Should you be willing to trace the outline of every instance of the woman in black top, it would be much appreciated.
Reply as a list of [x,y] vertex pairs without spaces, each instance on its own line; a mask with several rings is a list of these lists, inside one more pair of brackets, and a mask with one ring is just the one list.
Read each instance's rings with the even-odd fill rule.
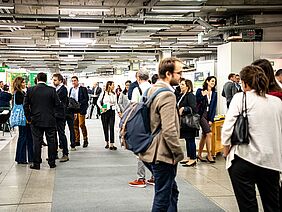
[[[182,79],[180,83],[180,89],[181,91],[179,96],[178,97],[178,104],[180,116],[182,114],[197,113],[196,104],[196,98],[194,94],[193,93],[193,85],[191,81],[189,80]],[[180,162],[183,166],[188,167],[196,165],[196,150],[195,137],[198,136],[198,130],[194,128],[185,128],[181,127],[180,132],[180,137],[185,139],[186,142],[187,158]]]
[[[25,126],[19,126],[19,135],[17,143],[16,156],[15,161],[19,164],[27,164],[27,158],[26,154],[28,150],[28,162],[33,162],[33,143],[31,134],[30,125],[28,124]],[[25,81],[22,77],[18,77],[14,79],[13,83],[14,103],[18,105],[19,105],[23,104],[24,100],[25,93],[23,90],[25,89],[26,85]]]

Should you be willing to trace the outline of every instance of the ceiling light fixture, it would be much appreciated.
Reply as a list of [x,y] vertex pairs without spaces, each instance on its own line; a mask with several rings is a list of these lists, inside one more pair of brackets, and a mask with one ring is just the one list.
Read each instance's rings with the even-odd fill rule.
[[99,29],[99,26],[60,26],[59,29]]
[[36,44],[7,44],[8,47],[36,47]]
[[24,25],[18,25],[14,24],[16,25],[10,24],[0,24],[0,28],[13,28],[14,27],[19,28],[23,28],[26,26]]
[[14,6],[6,6],[2,5],[1,4],[0,9],[14,9]]
[[137,45],[111,45],[112,48],[136,48],[139,46]]
[[201,7],[179,7],[175,8],[171,8],[167,9],[161,8],[154,8],[150,11],[152,12],[159,13],[183,13],[196,12],[200,12]]
[[210,54],[213,52],[211,51],[188,51],[188,53],[202,54],[204,53],[205,54]]
[[79,39],[73,38],[63,38],[58,40],[59,42],[60,43],[73,45],[77,45],[75,44],[80,45],[95,44],[96,40],[95,39],[85,38],[77,38]]
[[120,37],[119,40],[124,41],[150,41],[152,40],[148,37],[133,36],[129,36],[131,37]]
[[100,12],[98,11],[103,12],[109,12],[110,10],[110,8],[104,7],[106,8],[99,7],[95,7],[97,8],[93,7],[78,8],[74,7],[60,7],[59,10],[64,11],[69,11],[84,12],[95,11]]
[[17,40],[15,39],[22,40],[29,40],[33,38],[31,37],[21,37],[7,36],[0,36],[0,39],[13,39]]

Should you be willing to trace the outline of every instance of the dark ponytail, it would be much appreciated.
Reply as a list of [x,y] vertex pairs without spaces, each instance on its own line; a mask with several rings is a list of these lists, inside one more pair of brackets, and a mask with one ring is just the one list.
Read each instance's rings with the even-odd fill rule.
[[257,95],[265,97],[265,94],[268,93],[268,89],[269,81],[265,74],[263,70],[258,66],[250,65],[252,66],[248,66],[244,67],[240,73],[241,80],[246,84],[252,89],[254,89],[257,94]]

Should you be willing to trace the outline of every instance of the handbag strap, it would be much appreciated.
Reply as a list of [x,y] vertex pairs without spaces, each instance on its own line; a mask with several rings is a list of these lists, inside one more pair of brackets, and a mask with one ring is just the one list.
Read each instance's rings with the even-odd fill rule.
[[242,105],[242,115],[246,116],[247,114],[247,109],[246,96],[246,92],[243,92]]

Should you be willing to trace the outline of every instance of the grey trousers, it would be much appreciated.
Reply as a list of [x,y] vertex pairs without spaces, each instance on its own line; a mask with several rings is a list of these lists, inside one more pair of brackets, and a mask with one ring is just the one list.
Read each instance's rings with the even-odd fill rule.
[[138,179],[146,179],[145,177],[146,173],[145,170],[145,166],[143,162],[138,158],[140,157],[137,157],[138,166],[137,169],[137,175]]

